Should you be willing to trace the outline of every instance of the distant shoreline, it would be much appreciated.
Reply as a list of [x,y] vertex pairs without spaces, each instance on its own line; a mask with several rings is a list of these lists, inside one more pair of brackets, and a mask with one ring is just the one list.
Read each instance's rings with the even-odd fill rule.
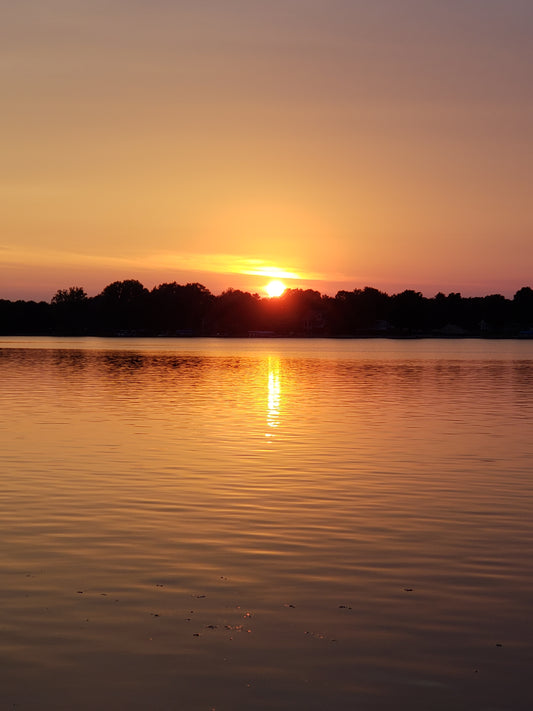
[[533,337],[533,288],[526,286],[518,290],[512,299],[496,294],[480,297],[462,297],[460,293],[438,294],[432,298],[425,297],[419,292],[408,290],[391,295],[371,287],[338,292],[335,297],[325,296],[311,289],[287,289],[279,297],[265,297],[231,288],[216,297],[203,284],[193,283],[181,285],[174,282],[162,284],[149,291],[138,280],[112,282],[97,296],[89,297],[81,286],[58,290],[51,302],[15,301],[0,300],[0,335],[144,337],[207,337],[298,338],[435,338],[444,339],[485,338],[528,339]]
[[117,334],[50,334],[36,333],[6,333],[0,335],[0,339],[7,338],[80,339],[90,338],[113,339],[124,341],[131,339],[156,340],[161,339],[184,340],[200,339],[205,340],[211,339],[230,340],[292,340],[416,340],[437,340],[458,341],[475,340],[488,341],[515,340],[522,341],[533,340],[533,334],[517,335],[478,335],[474,334],[460,335],[446,335],[425,333],[404,335],[398,334],[376,335],[314,335],[276,334],[269,336],[233,335],[221,334],[185,335],[158,334],[154,335],[140,334],[121,335]]

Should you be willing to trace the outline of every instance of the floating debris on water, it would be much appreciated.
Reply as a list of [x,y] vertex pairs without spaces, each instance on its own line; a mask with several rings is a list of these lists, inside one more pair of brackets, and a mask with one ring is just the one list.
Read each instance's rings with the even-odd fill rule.
[[318,632],[306,631],[305,634],[317,639],[326,639],[326,635],[325,635],[322,633]]

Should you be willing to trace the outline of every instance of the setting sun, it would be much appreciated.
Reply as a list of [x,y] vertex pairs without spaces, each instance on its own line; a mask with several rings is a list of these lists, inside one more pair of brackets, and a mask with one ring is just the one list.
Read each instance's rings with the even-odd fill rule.
[[277,297],[281,296],[284,292],[286,288],[282,282],[278,280],[272,280],[265,288],[265,289],[269,297]]

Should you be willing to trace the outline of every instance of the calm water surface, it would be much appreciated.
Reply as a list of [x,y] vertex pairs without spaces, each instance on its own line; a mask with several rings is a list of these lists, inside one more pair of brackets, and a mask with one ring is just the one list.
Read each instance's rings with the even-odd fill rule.
[[40,710],[326,711],[347,710],[525,711],[533,708],[531,675],[533,659],[533,342],[490,341],[178,340],[1,338],[0,343],[0,709]]

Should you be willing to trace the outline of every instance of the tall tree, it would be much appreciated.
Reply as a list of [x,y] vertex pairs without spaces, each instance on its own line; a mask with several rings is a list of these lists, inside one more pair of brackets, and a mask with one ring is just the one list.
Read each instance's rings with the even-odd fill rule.
[[55,332],[65,334],[72,334],[76,335],[86,333],[88,328],[88,307],[89,299],[83,287],[73,286],[66,289],[62,289],[58,290],[51,300],[51,307]]

